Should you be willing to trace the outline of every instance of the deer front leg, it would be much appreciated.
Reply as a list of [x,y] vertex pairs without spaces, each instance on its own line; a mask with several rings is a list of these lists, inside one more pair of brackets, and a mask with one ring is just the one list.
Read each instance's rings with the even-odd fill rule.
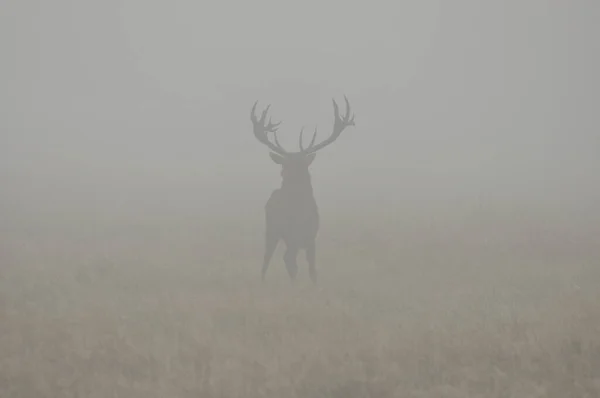
[[292,247],[288,246],[284,255],[284,259],[285,265],[291,280],[294,281],[297,275],[298,270],[297,261],[298,248],[292,246]]

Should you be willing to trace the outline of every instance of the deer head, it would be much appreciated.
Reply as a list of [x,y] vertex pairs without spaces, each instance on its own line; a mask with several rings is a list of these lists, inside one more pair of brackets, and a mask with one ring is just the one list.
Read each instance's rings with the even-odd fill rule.
[[[344,96],[346,104],[346,113],[342,118],[339,113],[339,108],[334,98],[333,100],[334,116],[334,122],[333,131],[330,137],[320,143],[315,145],[317,134],[317,127],[307,148],[303,146],[303,127],[299,135],[299,152],[287,152],[280,144],[277,137],[277,132],[281,122],[276,123],[272,123],[271,117],[266,124],[268,111],[271,105],[268,105],[258,120],[255,113],[258,100],[254,105],[252,109],[251,116],[254,134],[258,141],[270,149],[270,157],[277,164],[282,165],[282,170],[283,184],[296,185],[303,182],[310,183],[310,176],[308,168],[316,156],[316,152],[324,148],[335,141],[346,127],[355,125],[349,102],[346,96]],[[268,134],[273,133],[273,142],[269,141]]]

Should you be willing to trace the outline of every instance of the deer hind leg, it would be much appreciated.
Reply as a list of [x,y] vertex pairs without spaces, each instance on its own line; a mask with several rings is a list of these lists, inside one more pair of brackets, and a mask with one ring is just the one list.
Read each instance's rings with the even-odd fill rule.
[[298,271],[297,260],[298,248],[292,246],[292,247],[288,246],[284,255],[284,259],[285,265],[291,280],[294,281],[297,275]]
[[311,281],[315,284],[317,283],[316,257],[316,245],[314,240],[307,244],[306,251],[306,259],[308,263],[309,267],[309,273]]
[[271,259],[276,248],[278,243],[278,238],[276,234],[271,230],[267,230],[265,242],[265,249],[263,263],[261,273],[261,278],[264,282],[266,275]]

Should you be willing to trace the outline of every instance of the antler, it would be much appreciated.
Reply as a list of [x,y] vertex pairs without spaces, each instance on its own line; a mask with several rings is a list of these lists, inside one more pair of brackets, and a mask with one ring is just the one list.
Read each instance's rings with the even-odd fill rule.
[[[283,156],[287,155],[287,151],[278,143],[277,133],[278,127],[282,122],[272,123],[271,118],[269,118],[268,124],[265,124],[266,118],[270,105],[267,106],[263,112],[260,119],[256,118],[255,112],[258,101],[256,101],[251,112],[251,120],[253,124],[253,128],[254,134],[258,141],[267,146],[270,150]],[[275,144],[269,141],[267,133],[273,132]]]
[[[305,150],[303,146],[303,133],[304,127],[303,127],[300,132],[299,139],[299,146],[300,152],[305,152]],[[312,138],[308,148],[307,149],[312,147],[314,144],[317,134],[317,129],[316,127]]]
[[314,153],[322,149],[335,141],[346,127],[351,126],[355,126],[354,115],[351,116],[351,108],[347,97],[344,95],[346,106],[346,114],[342,117],[340,117],[339,108],[334,98],[333,100],[334,114],[335,119],[332,135],[322,142],[316,145],[314,143],[317,133],[317,129],[316,129],[309,147],[305,151],[302,147],[302,133],[301,131],[300,146],[301,151],[307,154]]
[[[333,98],[334,116],[335,117],[333,131],[330,137],[318,144],[314,145],[317,134],[317,128],[315,128],[313,136],[309,145],[306,149],[303,146],[303,135],[304,127],[301,129],[299,137],[299,145],[300,153],[309,154],[317,152],[335,141],[346,127],[351,126],[355,126],[354,115],[351,116],[351,108],[347,97],[344,95],[347,110],[344,116],[340,117],[338,104]],[[251,118],[253,124],[254,134],[258,141],[265,145],[271,150],[283,156],[291,154],[280,145],[277,135],[278,127],[282,122],[273,123],[269,117],[269,122],[265,124],[267,115],[270,105],[263,111],[260,119],[257,119],[255,113],[258,101],[256,101],[252,109]],[[267,133],[273,132],[275,143],[270,142]]]

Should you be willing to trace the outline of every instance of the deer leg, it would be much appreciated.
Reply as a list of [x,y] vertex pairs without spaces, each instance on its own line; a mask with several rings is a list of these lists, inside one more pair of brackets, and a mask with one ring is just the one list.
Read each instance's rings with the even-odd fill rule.
[[285,265],[291,280],[294,281],[297,275],[298,270],[297,261],[297,257],[298,249],[295,247],[290,247],[288,246],[284,255],[284,259]]
[[306,258],[309,265],[309,274],[312,281],[315,285],[317,282],[316,257],[316,245],[314,240],[307,245],[306,250]]
[[261,278],[264,282],[266,275],[271,259],[276,248],[278,243],[278,239],[276,235],[271,231],[267,231],[266,235],[265,244],[265,249],[263,263],[261,273]]

